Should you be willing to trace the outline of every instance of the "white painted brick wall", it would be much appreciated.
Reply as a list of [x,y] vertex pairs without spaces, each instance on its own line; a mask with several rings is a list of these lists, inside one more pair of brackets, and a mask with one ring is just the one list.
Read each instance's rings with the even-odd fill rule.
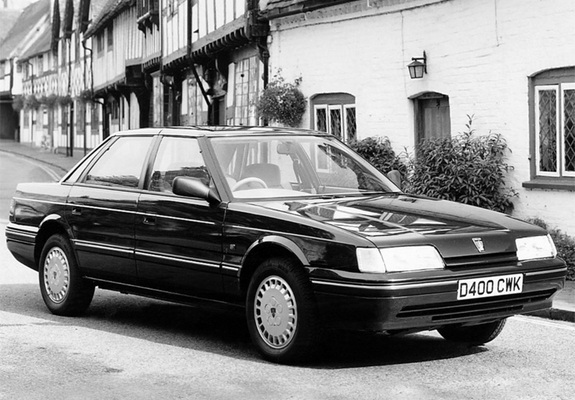
[[[521,218],[538,217],[570,234],[575,236],[575,192],[522,189],[521,183],[529,179],[529,138],[528,77],[542,70],[575,65],[575,0],[542,0],[454,0],[442,1],[399,12],[384,8],[364,10],[354,14],[331,16],[323,20],[311,18],[295,23],[288,18],[272,22],[271,65],[271,76],[279,68],[287,81],[302,77],[302,90],[306,96],[330,92],[346,92],[356,96],[358,132],[360,138],[378,135],[389,136],[397,153],[407,147],[413,150],[414,138],[413,104],[408,97],[424,91],[434,91],[449,95],[452,135],[464,130],[468,114],[475,114],[474,125],[478,133],[498,132],[504,135],[512,151],[508,163],[514,167],[508,181],[519,193],[514,214]],[[422,80],[410,80],[406,66],[413,57],[420,57],[425,49],[428,57],[428,73]],[[308,114],[301,125],[310,127]]]

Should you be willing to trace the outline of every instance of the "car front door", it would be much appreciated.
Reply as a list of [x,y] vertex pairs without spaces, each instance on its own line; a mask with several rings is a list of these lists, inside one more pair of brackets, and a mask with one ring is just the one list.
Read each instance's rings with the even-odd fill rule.
[[141,187],[145,161],[153,140],[153,136],[120,136],[111,144],[72,188],[68,198],[68,209],[67,218],[73,231],[73,241],[77,254],[79,263],[84,272],[91,277],[115,282],[134,283],[137,277],[134,256],[134,225],[137,208],[137,201]]
[[140,196],[138,203],[138,214],[136,224],[136,262],[141,285],[158,290],[197,297],[214,298],[222,294],[221,271],[222,251],[221,244],[224,207],[211,207],[205,199],[178,196],[172,193],[172,184],[175,177],[182,176],[195,178],[210,186],[213,182],[207,168],[197,138],[189,137],[167,136],[162,138],[154,161],[151,168],[147,186]]

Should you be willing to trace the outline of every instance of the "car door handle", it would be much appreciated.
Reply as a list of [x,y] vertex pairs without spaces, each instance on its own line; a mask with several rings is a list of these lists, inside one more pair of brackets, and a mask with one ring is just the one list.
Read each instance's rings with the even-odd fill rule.
[[155,225],[156,221],[156,218],[152,216],[145,216],[143,220],[143,223],[147,225]]
[[82,212],[80,208],[73,208],[72,211],[72,215],[78,216],[83,214],[82,213]]

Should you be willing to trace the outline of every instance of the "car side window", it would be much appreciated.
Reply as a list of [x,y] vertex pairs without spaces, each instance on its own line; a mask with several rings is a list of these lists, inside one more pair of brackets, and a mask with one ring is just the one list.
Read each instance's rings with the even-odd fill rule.
[[182,176],[190,177],[198,179],[206,185],[211,185],[211,179],[204,161],[197,139],[193,138],[179,137],[164,137],[161,142],[153,165],[152,172],[147,190],[161,192],[171,192],[173,180],[177,177]]
[[128,136],[126,137],[121,137],[111,145],[92,167],[86,176],[84,183],[106,186],[136,188],[138,187],[147,153],[153,138],[147,137]]

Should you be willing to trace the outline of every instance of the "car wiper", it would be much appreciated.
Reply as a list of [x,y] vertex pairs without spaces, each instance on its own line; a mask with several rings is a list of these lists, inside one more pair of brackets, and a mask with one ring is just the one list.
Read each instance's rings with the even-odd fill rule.
[[360,197],[397,197],[403,193],[397,192],[355,192],[353,193],[332,193],[316,194],[311,198],[316,198],[324,200],[335,199],[339,198]]

